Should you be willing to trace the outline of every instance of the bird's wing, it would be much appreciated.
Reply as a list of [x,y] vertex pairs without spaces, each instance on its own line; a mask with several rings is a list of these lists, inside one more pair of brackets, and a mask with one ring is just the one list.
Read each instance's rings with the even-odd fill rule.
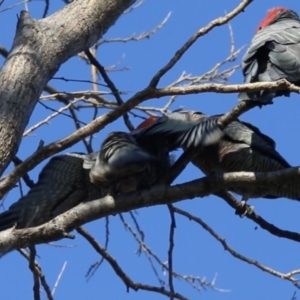
[[52,158],[43,169],[40,174],[37,183],[31,189],[28,194],[15,203],[11,205],[9,209],[0,215],[0,231],[12,227],[15,223],[18,228],[33,227],[48,222],[59,214],[63,213],[77,205],[88,198],[88,176],[87,171],[83,169],[83,162],[84,156],[77,154],[66,154],[58,156]]
[[175,139],[175,145],[186,149],[191,147],[208,146],[216,143],[223,137],[224,133],[220,128],[217,123],[219,116],[211,116],[201,119],[197,124],[193,126],[188,130],[178,135],[177,139]]
[[288,168],[290,166],[282,156],[275,150],[276,144],[274,140],[268,136],[264,134],[255,126],[249,123],[239,121],[235,121],[230,124],[224,130],[225,134],[225,138],[229,138],[231,142],[239,143],[243,143],[248,145],[252,148],[256,150],[269,156],[278,161]]
[[100,159],[106,162],[110,165],[116,168],[125,165],[136,164],[154,161],[157,159],[154,156],[150,154],[138,144],[134,138],[129,133],[121,132],[111,132],[105,140],[102,145],[100,152]]
[[83,159],[83,168],[89,170],[95,165],[97,158],[99,155],[99,150],[98,152],[94,152],[89,154],[86,154]]
[[[250,45],[242,60],[242,68],[244,75],[248,74],[250,69],[254,68],[255,64],[253,65],[257,51],[259,51],[261,47],[267,45],[270,51],[274,53],[274,58],[271,57],[272,62],[276,64],[278,63],[282,63],[278,57],[276,59],[276,53],[282,53],[287,52],[281,57],[287,64],[288,69],[292,65],[292,61],[296,58],[298,64],[297,47],[294,49],[287,51],[287,49],[289,49],[291,45],[296,45],[300,43],[300,22],[296,20],[286,20],[284,21],[275,23],[262,29],[256,34],[252,40]],[[295,53],[296,57],[292,58]]]
[[95,155],[90,158],[95,163],[85,164],[86,169],[87,165],[91,166],[90,176],[92,183],[99,183],[108,184],[129,175],[141,172],[153,162],[157,160],[156,156],[150,154],[137,143],[133,136],[128,133],[122,132],[111,132],[104,141],[98,154],[94,161]]
[[218,141],[223,136],[223,132],[219,127],[217,123],[217,117],[208,117],[200,112],[190,111],[181,111],[177,112],[174,112],[158,119],[151,125],[145,128],[136,131],[132,133],[137,142],[143,145],[148,143],[158,143],[167,146],[169,150],[174,150],[177,148],[185,148],[209,145]]

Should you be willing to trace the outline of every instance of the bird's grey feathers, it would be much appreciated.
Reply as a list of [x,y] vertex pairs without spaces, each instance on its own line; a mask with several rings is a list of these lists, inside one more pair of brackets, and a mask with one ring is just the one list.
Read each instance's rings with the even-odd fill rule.
[[[268,172],[282,170],[291,166],[275,149],[276,145],[273,139],[264,134],[256,127],[247,122],[235,121],[230,124],[224,130],[225,135],[218,143],[210,146],[199,149],[198,155],[191,162],[198,167],[207,175],[220,172],[237,172],[241,171],[250,172]],[[271,194],[266,194],[266,189],[263,187],[258,187],[254,189],[239,188],[231,190],[242,195],[245,199],[261,197],[270,198],[286,197],[291,199],[300,200],[300,184],[296,182],[286,187],[274,187]]]
[[[300,80],[300,22],[297,15],[292,19],[287,18],[288,14],[286,17],[277,19],[276,22],[259,30],[252,40],[250,46],[243,58],[242,63],[242,68],[245,79],[245,83],[258,82],[275,81],[281,79],[285,79],[299,86]],[[239,100],[258,100],[264,103],[270,102],[274,97],[284,95],[289,97],[289,91],[282,91],[243,92],[239,94]]]
[[[127,181],[131,178],[130,182],[132,186],[134,180],[136,186],[132,189],[136,189],[139,185],[138,183],[141,179],[142,173],[150,175],[151,166],[158,162],[158,157],[150,153],[144,148],[142,148],[130,134],[123,132],[111,132],[104,141],[98,153],[89,156],[89,161],[84,164],[85,168],[90,169],[90,180],[96,185],[106,186],[126,180]],[[148,181],[145,177],[144,181]],[[90,161],[94,160],[93,163]]]
[[85,155],[71,153],[53,157],[42,170],[40,174],[37,182],[31,189],[28,194],[15,203],[11,205],[9,209],[0,215],[0,231],[11,227],[15,225],[19,228],[32,227],[40,225],[49,221],[59,215],[67,211],[82,202],[90,200],[90,195],[101,198],[103,196],[101,190],[94,186],[89,181],[89,174],[83,167]]
[[149,141],[153,141],[167,147],[169,151],[179,148],[184,148],[204,146],[216,143],[224,134],[218,125],[217,121],[218,117],[206,118],[202,119],[202,113],[194,111],[180,111],[176,112],[170,113],[158,119],[151,125],[145,128],[139,130],[132,133],[139,144],[143,144],[145,140],[149,143]]

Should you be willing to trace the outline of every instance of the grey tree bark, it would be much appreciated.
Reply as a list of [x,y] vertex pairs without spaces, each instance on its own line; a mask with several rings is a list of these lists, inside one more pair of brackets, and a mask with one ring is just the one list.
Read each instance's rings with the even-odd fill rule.
[[66,6],[61,10],[51,16],[41,20],[32,20],[27,12],[23,11],[17,25],[16,35],[10,52],[0,72],[0,169],[0,176],[4,172],[11,159],[17,152],[23,132],[28,122],[33,110],[44,87],[65,61],[94,44],[115,22],[118,18],[135,0],[77,0]]
[[[36,227],[21,229],[17,229],[13,227],[0,232],[0,257],[7,252],[16,249],[25,247],[29,245],[45,243],[63,238],[75,238],[69,232],[84,224],[107,216],[140,208],[173,203],[188,199],[193,199],[197,197],[205,197],[209,195],[225,189],[228,190],[240,187],[251,188],[259,186],[264,186],[269,193],[276,185],[279,189],[291,180],[300,176],[300,167],[295,167],[284,170],[273,172],[264,173],[242,172],[225,173],[222,175],[217,175],[206,177],[181,184],[170,186],[162,184],[154,186],[148,190],[141,190],[124,194],[120,194],[114,197],[108,195],[100,199],[84,202],[57,217],[51,221],[42,225]],[[283,231],[271,224],[267,223],[253,212],[245,216],[256,221],[262,228],[275,233],[275,235],[297,241],[300,241],[300,234],[288,231]],[[239,209],[240,205],[240,201],[232,200],[228,202],[234,208]]]

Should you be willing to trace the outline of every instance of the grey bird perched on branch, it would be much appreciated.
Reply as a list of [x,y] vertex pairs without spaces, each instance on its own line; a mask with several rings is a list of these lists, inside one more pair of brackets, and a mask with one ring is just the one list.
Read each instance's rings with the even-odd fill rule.
[[165,173],[172,164],[172,158],[164,147],[155,147],[157,148],[147,147],[143,148],[130,133],[122,132],[112,132],[107,137],[102,144],[99,152],[93,153],[89,155],[89,160],[85,160],[84,165],[84,169],[90,169],[90,180],[96,185],[108,187],[112,188],[114,192],[126,192],[149,187]]
[[113,132],[105,139],[99,152],[86,155],[84,154],[70,153],[53,157],[42,170],[40,174],[37,182],[26,195],[10,206],[8,210],[0,214],[0,231],[10,228],[16,225],[16,228],[25,228],[38,226],[47,222],[81,203],[85,201],[101,198],[107,193],[114,184],[117,184],[117,192],[126,192],[150,186],[158,177],[158,174],[163,174],[162,169],[166,170],[171,164],[171,159],[168,152],[160,152],[156,157],[154,153],[149,153],[138,145],[133,137],[129,133]]
[[74,207],[82,202],[103,197],[108,190],[114,185],[116,192],[126,192],[151,186],[165,174],[172,163],[170,152],[179,147],[193,147],[199,145],[209,145],[217,141],[224,134],[217,124],[217,118],[210,118],[194,120],[194,112],[187,112],[174,113],[162,118],[146,129],[139,129],[132,133],[114,132],[108,135],[98,152],[87,155],[72,153],[57,156],[52,158],[40,173],[38,181],[31,189],[28,194],[15,203],[6,211],[0,215],[0,231],[11,227],[24,228],[37,226],[47,222]]
[[[90,155],[89,163],[85,163],[84,167],[90,170],[90,178],[93,183],[108,186],[116,183],[115,190],[123,192],[149,187],[160,179],[167,173],[173,162],[173,157],[169,155],[172,150],[181,147],[187,148],[202,145],[206,146],[216,142],[223,134],[217,123],[217,118],[208,118],[204,120],[195,117],[196,112],[192,111],[182,111],[169,114],[157,120],[149,127],[141,126],[131,133],[119,132],[112,132],[104,141],[99,152]],[[151,122],[155,120],[150,118]]]
[[[242,63],[242,68],[245,79],[244,83],[261,82],[270,82],[282,79],[286,79],[300,87],[300,22],[299,17],[296,12],[287,9],[283,7],[277,7],[269,10],[265,19],[261,21],[257,30],[256,34],[252,40],[250,46],[243,58]],[[252,100],[259,101],[263,104],[271,104],[273,98],[284,95],[289,97],[290,93],[288,90],[280,90],[276,91],[241,92],[239,95],[239,100]]]
[[24,228],[37,226],[45,223],[74,207],[82,202],[103,197],[103,193],[102,189],[92,184],[89,179],[89,172],[83,168],[83,164],[87,156],[82,154],[69,153],[62,155],[56,156],[51,159],[42,170],[40,174],[37,182],[26,195],[10,206],[8,210],[0,214],[0,231],[7,229],[16,225],[16,228]]
[[[278,171],[292,166],[276,151],[276,145],[273,139],[264,134],[256,127],[248,123],[237,120],[228,125],[223,131],[224,135],[217,143],[198,148],[197,153],[192,160],[193,164],[202,170],[204,174],[211,175],[215,173],[236,172],[242,171],[255,172],[265,172]],[[300,200],[300,184],[297,180],[287,185],[283,186],[273,186],[271,192],[267,194],[265,187],[258,187],[254,189],[238,188],[231,190],[234,192],[243,196],[243,200],[250,198],[256,198],[260,197],[269,198],[275,198],[284,197],[296,200]],[[194,120],[209,120],[211,117],[199,112],[194,115]],[[154,121],[154,117],[143,122],[139,127],[151,127]],[[193,143],[194,135],[190,135],[187,139],[187,144]]]

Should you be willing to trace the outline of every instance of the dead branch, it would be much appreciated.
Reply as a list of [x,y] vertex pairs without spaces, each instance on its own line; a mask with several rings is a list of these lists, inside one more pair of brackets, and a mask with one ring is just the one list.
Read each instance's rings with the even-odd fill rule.
[[[119,91],[115,85],[106,72],[104,68],[98,61],[91,53],[89,50],[86,50],[85,53],[90,61],[92,65],[94,65],[103,78],[105,82],[110,89],[114,96],[119,106],[123,104],[124,102],[120,95]],[[126,112],[123,116],[124,122],[127,127],[130,131],[134,130],[134,128],[131,122],[127,113]]]
[[131,36],[124,38],[116,38],[106,39],[100,40],[97,44],[96,42],[96,46],[99,46],[106,43],[122,42],[124,43],[133,41],[136,42],[144,39],[148,39],[153,35],[166,24],[171,15],[171,12],[169,12],[163,21],[156,26],[156,27],[151,30],[147,32],[144,32],[137,36],[135,35],[137,34],[132,34]]
[[31,272],[32,270],[33,274],[37,274],[39,277],[39,279],[46,293],[47,297],[48,300],[54,300],[52,296],[50,288],[46,280],[45,276],[42,271],[41,267],[35,260],[30,262],[30,256],[34,255],[32,254],[30,254],[23,249],[19,249],[21,250],[18,250],[21,255],[27,259],[30,264]]
[[263,265],[257,261],[249,258],[239,253],[229,246],[225,239],[217,234],[216,232],[201,219],[192,215],[185,211],[178,208],[174,207],[174,212],[175,212],[195,222],[212,235],[215,239],[221,243],[225,250],[229,252],[232,256],[249,264],[253,265],[261,270],[279,278],[284,279],[285,279],[292,282],[296,287],[300,289],[300,284],[298,283],[298,279],[294,278],[293,275],[299,274],[300,270],[296,270],[286,273],[282,273],[271,268]]
[[39,275],[37,270],[35,267],[35,263],[36,251],[35,246],[30,246],[29,263],[29,267],[33,275],[33,282],[34,280],[33,288],[34,300],[40,300],[40,288]]
[[138,233],[136,232],[124,218],[122,214],[119,214],[121,220],[126,230],[128,230],[131,234],[137,243],[139,247],[137,253],[139,256],[142,252],[145,255],[157,280],[162,287],[166,286],[166,282],[160,277],[154,262],[153,259],[159,264],[163,267],[165,266],[164,265],[155,253],[153,253],[147,245],[144,240],[145,239],[142,240]]
[[[300,174],[300,169],[295,167],[276,172],[262,173],[243,172],[225,173],[221,176],[212,176],[169,187],[165,185],[157,185],[148,190],[146,190],[119,195],[114,198],[109,196],[96,200],[83,203],[45,224],[38,227],[23,229],[19,229],[13,228],[0,232],[0,252],[3,253],[14,249],[23,248],[30,244],[34,244],[45,243],[65,237],[70,238],[74,238],[68,232],[88,222],[110,215],[128,211],[139,208],[156,205],[173,203],[187,199],[192,199],[196,197],[204,197],[224,189],[230,190],[231,188],[242,187],[252,188],[263,185],[268,193],[268,188],[272,189],[272,185],[276,184],[278,186],[282,185],[298,178]],[[286,230],[286,234],[282,236],[282,232],[278,232],[278,236],[284,237],[299,242],[300,240],[300,234],[293,233],[290,235]]]
[[164,288],[162,287],[157,287],[144,284],[132,281],[132,280],[121,268],[115,258],[112,257],[86,230],[82,228],[78,228],[77,231],[80,234],[88,241],[95,250],[98,253],[108,262],[118,276],[124,283],[127,289],[128,293],[130,288],[136,291],[140,290],[144,290],[152,292],[161,294],[169,297],[173,297],[175,299],[187,300],[189,299],[178,293],[172,293]]
[[[169,240],[168,259],[168,281],[170,289],[170,290],[173,294],[175,291],[173,281],[173,252],[175,244],[174,243],[174,239],[176,224],[175,216],[173,208],[174,208],[172,204],[168,204],[168,208],[170,213],[171,220],[170,225]],[[175,298],[171,297],[170,296],[170,300],[172,300]]]
[[140,1],[134,5],[133,5],[123,12],[123,14],[128,14],[130,13],[135,9],[141,6],[142,4],[143,6],[144,0],[142,0]]
[[[0,174],[2,174],[17,151],[24,130],[40,95],[47,83],[66,60],[94,44],[129,6],[135,1],[127,0],[92,1],[78,0],[69,4],[58,12],[44,19],[38,21],[31,18],[28,12],[22,11],[18,20],[16,35],[11,49],[0,73],[0,79],[2,86],[0,93],[0,109],[3,116],[0,120],[0,139],[7,141],[0,148]],[[59,35],[60,43],[54,42]]]
[[224,200],[230,206],[236,210],[236,214],[241,214],[238,212],[242,211],[244,213],[246,210],[245,216],[249,219],[250,219],[257,224],[263,229],[274,235],[282,238],[286,238],[297,242],[300,242],[300,235],[299,233],[281,229],[278,227],[270,223],[257,214],[250,207],[242,205],[241,201],[236,200],[231,194],[225,191],[221,191],[213,194]]
[[63,274],[67,264],[67,261],[65,261],[59,274],[58,275],[57,279],[52,290],[51,295],[53,296],[55,293],[56,289],[58,286],[60,280]]
[[150,82],[149,87],[156,88],[160,80],[180,59],[185,53],[200,37],[205,35],[211,31],[211,30],[217,26],[220,26],[228,22],[244,10],[253,0],[243,0],[237,7],[223,17],[220,17],[210,22],[210,23],[199,30],[179,49],[168,63],[156,73]]
[[183,275],[177,272],[170,268],[168,261],[164,262],[160,259],[138,235],[128,223],[122,218],[121,218],[124,225],[132,235],[139,246],[139,250],[138,254],[142,253],[146,256],[155,275],[161,285],[164,286],[168,284],[164,280],[160,278],[157,270],[155,264],[155,262],[160,266],[164,273],[168,273],[172,278],[172,282],[174,278],[182,280],[188,284],[199,292],[208,287],[214,290],[219,291],[227,291],[222,289],[215,287],[215,280],[211,282],[207,282],[206,279],[191,275]]
[[34,125],[28,129],[23,133],[23,137],[27,136],[34,131],[43,125],[48,124],[49,124],[49,121],[59,115],[64,111],[68,109],[75,103],[79,101],[80,100],[75,100],[73,101],[72,101],[68,104],[66,106],[62,107],[59,109],[54,113],[50,115],[43,120]]
[[[102,256],[101,259],[98,261],[92,264],[89,268],[85,276],[87,278],[87,282],[88,281],[92,278],[95,273],[99,268],[104,261],[104,259]],[[108,247],[110,234],[109,227],[109,217],[106,217],[105,220],[105,241],[104,248],[107,252]]]

